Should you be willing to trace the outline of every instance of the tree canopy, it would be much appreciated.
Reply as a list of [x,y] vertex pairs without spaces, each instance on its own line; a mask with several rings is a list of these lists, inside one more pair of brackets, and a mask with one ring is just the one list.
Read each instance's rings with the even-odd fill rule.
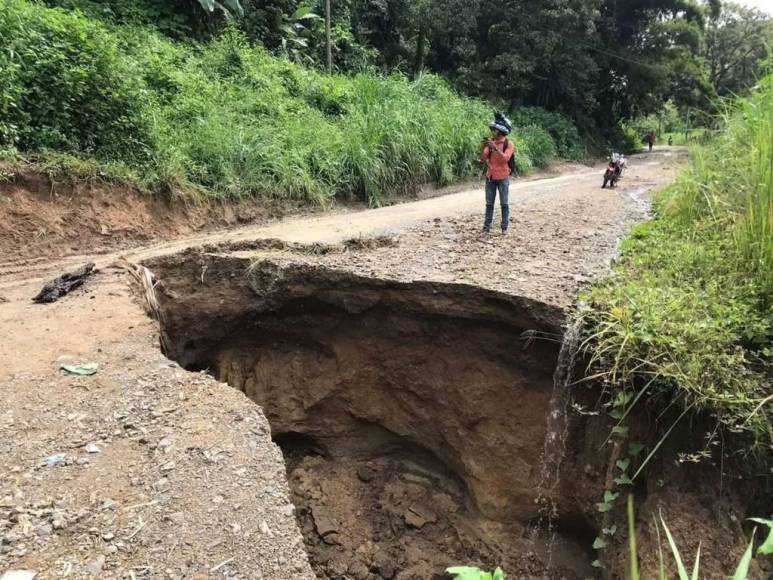
[[[670,101],[679,109],[709,109],[715,95],[745,94],[763,71],[773,32],[769,15],[720,0],[465,0],[332,0],[332,49],[336,71],[344,73],[373,68],[415,77],[425,70],[442,74],[465,93],[509,106],[536,106],[569,114],[582,126],[603,126],[607,121],[653,114]],[[76,6],[98,17],[151,25],[178,37],[201,39],[232,23],[241,28],[252,42],[311,66],[324,66],[325,38],[322,21],[325,0],[47,0],[48,5]]]

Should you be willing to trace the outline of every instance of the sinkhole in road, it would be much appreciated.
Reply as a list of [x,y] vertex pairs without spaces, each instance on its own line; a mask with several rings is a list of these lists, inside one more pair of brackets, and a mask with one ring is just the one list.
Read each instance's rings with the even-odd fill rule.
[[[558,507],[554,522],[555,537],[549,542],[540,529],[540,475],[559,346],[556,341],[522,339],[525,330],[557,336],[564,313],[540,303],[471,286],[372,279],[306,264],[266,260],[247,268],[243,260],[204,255],[154,265],[163,282],[159,296],[163,347],[167,355],[189,370],[207,370],[258,404],[270,422],[274,441],[282,449],[296,515],[313,569],[319,578],[418,579],[442,578],[445,567],[455,565],[501,566],[515,577],[584,578],[591,576],[587,551],[596,533],[570,498],[551,498]],[[547,493],[561,494],[562,485]]]

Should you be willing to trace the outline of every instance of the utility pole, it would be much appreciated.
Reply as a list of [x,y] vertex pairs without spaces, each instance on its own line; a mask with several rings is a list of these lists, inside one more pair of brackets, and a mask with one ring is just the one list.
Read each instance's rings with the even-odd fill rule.
[[331,35],[331,0],[325,0],[325,18],[326,40],[326,54],[327,72],[332,74],[332,58]]

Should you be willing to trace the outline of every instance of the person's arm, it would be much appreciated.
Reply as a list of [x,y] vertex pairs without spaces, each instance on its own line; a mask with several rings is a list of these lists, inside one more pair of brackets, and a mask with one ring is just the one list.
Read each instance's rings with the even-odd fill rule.
[[480,157],[481,162],[487,163],[489,159],[490,155],[490,149],[488,145],[488,142],[486,141],[483,146]]

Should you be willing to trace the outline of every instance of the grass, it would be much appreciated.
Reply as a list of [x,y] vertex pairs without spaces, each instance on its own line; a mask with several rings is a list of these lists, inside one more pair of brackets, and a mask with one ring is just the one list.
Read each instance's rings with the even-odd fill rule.
[[[634,229],[622,246],[622,256],[611,276],[594,286],[585,298],[589,307],[582,312],[587,330],[583,346],[591,361],[591,375],[601,378],[613,393],[626,393],[631,403],[621,416],[621,422],[634,404],[644,401],[662,410],[675,406],[679,416],[709,414],[723,430],[743,437],[733,451],[743,458],[770,461],[773,444],[773,431],[770,420],[773,409],[773,228],[773,77],[766,77],[751,98],[737,102],[725,112],[725,128],[711,143],[691,148],[691,165],[673,186],[655,199],[655,219]],[[660,425],[659,434],[668,433],[671,424]]]
[[[237,199],[258,197],[297,199],[324,206],[335,198],[360,198],[378,206],[387,194],[410,191],[425,183],[444,185],[483,175],[477,154],[493,110],[483,102],[461,97],[439,78],[428,74],[412,81],[395,74],[324,75],[249,45],[235,29],[205,44],[176,42],[147,27],[105,24],[74,11],[47,8],[27,0],[0,0],[0,71],[0,149],[6,157],[36,158],[52,165],[76,165],[75,158],[104,167],[103,173],[131,176],[145,189],[156,191],[186,190],[210,197]],[[545,165],[561,151],[579,155],[570,145],[577,130],[564,116],[535,109],[522,111],[513,138],[519,148],[519,170]]]
[[[662,529],[667,540],[679,580],[699,580],[701,576],[701,546],[700,541],[693,563],[691,573],[688,574],[686,566],[675,540],[662,515],[659,522],[655,520],[655,526],[658,542],[658,580],[667,580],[671,577],[666,571],[664,552],[661,542],[660,530]],[[630,580],[638,580],[641,576],[638,559],[633,496],[629,494],[627,504],[627,513],[629,544]],[[730,580],[747,580],[750,564],[755,554],[754,547],[754,537],[758,528],[754,528],[749,543],[738,563]],[[773,551],[773,521],[759,518],[751,518],[752,521],[768,528],[767,539],[757,546],[756,555],[770,555]]]
[[142,188],[143,180],[142,175],[125,164],[120,162],[100,161],[90,157],[81,157],[67,153],[50,152],[40,155],[25,155],[13,150],[13,152],[0,152],[0,180],[7,179],[12,179],[14,175],[32,172],[46,175],[52,182],[72,180],[83,181],[91,181],[98,180],[104,183],[123,184]]
[[684,131],[665,132],[661,135],[659,135],[655,146],[667,146],[669,137],[673,138],[673,146],[685,146],[694,143],[700,143],[710,139],[712,134],[709,130],[702,128],[697,128],[692,130],[686,135]]

